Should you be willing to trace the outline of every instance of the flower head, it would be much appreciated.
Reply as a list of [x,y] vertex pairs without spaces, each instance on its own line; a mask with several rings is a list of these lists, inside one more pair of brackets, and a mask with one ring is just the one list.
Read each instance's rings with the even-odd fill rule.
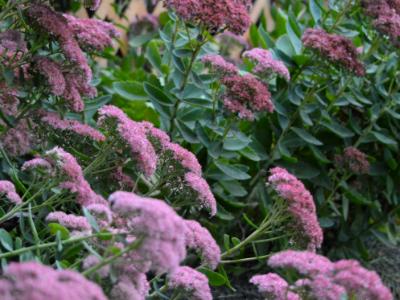
[[189,267],[178,267],[173,273],[169,275],[168,280],[168,286],[174,289],[178,289],[183,291],[188,298],[194,300],[211,300],[212,298],[211,292],[208,283],[207,277],[203,274]]
[[115,192],[109,198],[113,212],[117,214],[118,216],[127,220],[126,225],[129,232],[134,235],[143,239],[139,249],[135,250],[142,259],[151,263],[151,269],[157,272],[171,271],[177,268],[186,255],[185,238],[185,233],[186,227],[183,219],[170,207],[165,202],[154,199],[141,197],[132,193],[124,192]]
[[344,168],[356,174],[364,174],[368,173],[370,166],[370,165],[365,154],[356,148],[354,147],[346,147],[342,156],[335,156],[335,161],[337,165],[341,168]]
[[57,271],[49,267],[36,262],[28,262],[18,263],[12,262],[4,271],[0,279],[0,290],[3,299],[12,300],[17,300],[28,299],[32,300],[53,299],[67,300],[74,299],[106,300],[107,299],[100,287],[93,283],[77,272],[67,270]]
[[287,201],[288,208],[287,209],[295,223],[294,228],[298,228],[301,241],[306,237],[307,247],[310,251],[315,251],[315,249],[320,248],[323,240],[323,233],[317,219],[316,210],[313,198],[310,192],[305,187],[302,182],[298,180],[295,176],[291,174],[285,169],[277,167],[270,170],[271,175],[268,179],[269,184],[278,194],[281,197]]
[[72,214],[67,214],[61,211],[57,211],[55,212],[49,213],[46,218],[47,223],[48,222],[53,222],[58,223],[63,226],[69,229],[80,232],[85,232],[90,233],[91,229],[91,227],[88,221],[85,217],[81,216],[77,216]]
[[262,76],[267,76],[274,73],[284,78],[288,81],[290,80],[290,74],[287,68],[283,62],[278,60],[274,59],[270,51],[263,49],[259,48],[255,48],[244,52],[243,57],[247,58],[257,64],[253,70],[254,74],[255,73]]
[[221,0],[217,2],[209,0],[164,0],[165,5],[170,9],[174,10],[183,20],[206,27],[211,33],[216,33],[225,30],[238,34],[243,34],[248,28],[250,24],[250,18],[248,13],[248,9],[251,2],[247,0]]
[[[250,279],[250,283],[257,285],[259,293],[263,295],[267,299],[284,300],[288,300],[289,287],[288,283],[282,278],[278,275],[273,273],[269,273],[265,275],[258,275],[254,276]],[[295,294],[291,295],[291,299],[297,299],[300,300],[300,297],[296,294],[297,298],[295,298]]]
[[235,65],[225,60],[222,56],[213,54],[209,54],[202,57],[201,60],[205,65],[209,66],[212,70],[212,71],[221,76],[237,74],[239,70],[238,69]]
[[14,157],[19,156],[25,155],[31,151],[35,142],[31,129],[32,127],[28,119],[21,119],[14,128],[9,128],[6,132],[0,135],[0,145],[6,150],[9,155]]
[[202,259],[202,263],[213,269],[217,267],[220,261],[221,252],[219,247],[207,229],[201,226],[197,221],[191,220],[186,220],[185,223],[186,228],[185,235],[186,244],[188,248],[196,250],[200,254]]
[[201,206],[208,208],[212,217],[216,214],[217,210],[216,200],[206,180],[197,174],[192,172],[189,172],[185,174],[185,180],[189,187],[193,189],[198,195],[198,199],[200,200],[201,204]]
[[315,29],[309,28],[303,33],[302,40],[304,46],[317,52],[330,61],[339,65],[358,76],[363,76],[365,73],[365,69],[362,63],[358,59],[358,53],[356,48],[348,38],[339,35],[329,34],[322,29]]
[[35,67],[40,74],[46,79],[51,92],[55,95],[60,96],[64,93],[66,85],[65,79],[61,68],[60,64],[47,57],[42,57],[40,56],[35,58]]
[[266,111],[271,112],[274,110],[274,106],[271,100],[271,95],[266,85],[250,74],[247,74],[243,76],[237,74],[237,75],[224,76],[221,81],[226,88],[226,90],[223,96],[224,104],[228,111],[233,113],[237,113],[239,117],[250,120],[254,120],[254,113],[258,111]]
[[0,180],[0,197],[3,196],[4,196],[11,202],[15,204],[19,204],[22,203],[22,199],[20,197],[16,192],[16,190],[14,185],[12,182],[5,180]]

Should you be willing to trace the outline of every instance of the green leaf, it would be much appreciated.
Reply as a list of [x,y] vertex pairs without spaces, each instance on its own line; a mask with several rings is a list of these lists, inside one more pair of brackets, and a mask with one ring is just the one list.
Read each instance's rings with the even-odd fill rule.
[[13,242],[12,238],[8,232],[4,229],[1,228],[0,231],[0,242],[1,244],[5,249],[9,251],[13,251]]
[[251,178],[248,174],[237,167],[236,166],[227,164],[218,160],[214,161],[214,162],[218,169],[228,176],[234,179],[241,180],[246,180]]
[[157,42],[158,41],[154,40],[150,42],[149,42],[146,48],[146,56],[149,61],[153,67],[157,69],[160,72],[162,72],[162,68],[161,63],[162,65],[162,60],[160,55],[160,51],[158,47]]
[[144,85],[144,89],[146,93],[147,93],[151,100],[161,105],[168,106],[173,106],[175,102],[175,100],[165,94],[162,90],[155,86],[145,81]]
[[84,207],[83,209],[83,213],[86,218],[91,226],[95,231],[95,232],[99,232],[100,230],[96,220],[93,216],[89,211],[88,209]]
[[52,235],[56,235],[58,231],[61,235],[61,239],[65,240],[69,238],[70,237],[70,233],[68,229],[65,227],[57,223],[49,223],[48,226],[49,230]]
[[397,142],[391,138],[381,133],[373,131],[372,133],[375,138],[382,143],[388,145],[397,145]]
[[133,81],[128,82],[124,81],[126,82],[114,82],[112,86],[113,86],[114,91],[120,96],[125,99],[131,101],[141,101],[149,99],[145,91],[142,83]]
[[289,37],[291,43],[294,49],[296,54],[298,55],[301,53],[302,47],[302,43],[298,36],[296,34],[291,26],[290,21],[286,22],[286,30]]
[[345,127],[342,126],[338,123],[332,120],[331,123],[326,122],[328,121],[323,120],[322,122],[321,120],[321,125],[325,127],[333,133],[342,138],[348,138],[354,136],[354,133]]
[[296,133],[299,137],[308,143],[313,145],[320,146],[324,144],[309,133],[303,129],[294,127],[292,127],[291,130]]
[[175,123],[179,131],[184,139],[188,142],[193,144],[199,142],[196,135],[184,122],[180,122],[179,120],[175,120]]
[[321,18],[322,13],[321,9],[315,0],[309,0],[309,6],[310,12],[315,23],[318,23]]
[[227,281],[226,277],[221,274],[211,270],[207,268],[202,267],[198,269],[200,270],[199,271],[207,276],[210,285],[215,287],[224,285]]

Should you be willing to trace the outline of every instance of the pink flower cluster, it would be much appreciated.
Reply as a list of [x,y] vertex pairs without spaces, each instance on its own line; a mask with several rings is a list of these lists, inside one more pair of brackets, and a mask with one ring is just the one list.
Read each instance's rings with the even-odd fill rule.
[[8,200],[14,204],[18,204],[22,203],[22,199],[20,197],[16,192],[16,190],[14,185],[12,182],[5,180],[0,180],[0,197],[3,196],[5,196]]
[[67,214],[61,211],[57,211],[55,212],[49,213],[46,218],[46,221],[49,222],[57,223],[69,229],[73,230],[72,236],[73,235],[78,235],[82,233],[89,234],[91,233],[91,227],[88,221],[85,217],[81,216],[77,216],[72,214]]
[[351,41],[346,37],[334,34],[329,34],[322,29],[317,29],[307,28],[302,37],[302,41],[304,46],[317,52],[328,60],[339,65],[358,76],[365,76],[365,69],[363,64],[358,59],[358,53],[356,48]]
[[323,240],[323,233],[318,221],[316,213],[316,208],[311,194],[305,187],[302,182],[298,180],[295,176],[291,174],[285,169],[277,167],[270,170],[271,174],[268,179],[268,183],[278,194],[281,197],[287,201],[287,210],[292,217],[294,222],[293,229],[297,230],[298,238],[295,239],[301,241],[307,240],[307,247],[310,251],[314,251],[318,248],[320,248]]
[[253,70],[253,72],[261,76],[269,76],[274,73],[284,78],[288,81],[290,80],[290,74],[287,68],[283,62],[278,60],[274,59],[270,51],[263,49],[259,48],[255,48],[244,52],[243,57],[244,57],[256,63],[256,65]]
[[150,289],[150,286],[148,282],[145,274],[141,273],[133,272],[123,274],[125,275],[119,278],[119,280],[116,285],[112,288],[110,298],[114,300],[142,300],[146,299],[147,294]]
[[347,169],[348,170],[356,174],[366,174],[369,172],[370,166],[369,162],[368,162],[366,154],[365,154],[356,148],[354,147],[347,147],[344,151],[343,155],[338,156],[340,155],[335,156],[335,161],[338,166],[338,167]]
[[42,111],[39,112],[40,116],[40,122],[44,123],[44,124],[49,126],[54,129],[60,131],[64,133],[69,132],[77,135],[80,137],[86,137],[98,142],[102,142],[105,141],[105,137],[102,133],[88,125],[82,123],[76,120],[71,120],[61,119],[57,113]]
[[[147,138],[145,129],[141,124],[130,119],[123,111],[116,107],[111,105],[106,105],[99,110],[99,114],[100,116],[98,122],[99,126],[103,127],[116,127],[118,133],[122,139],[130,148],[132,155],[136,160],[139,165],[141,171],[147,176],[153,175],[157,166],[157,155],[151,143]],[[108,121],[111,121],[111,126]]]
[[350,298],[355,297],[355,299],[372,300],[392,300],[393,297],[389,289],[383,285],[380,278],[376,272],[365,269],[356,260],[341,260],[336,262],[332,262],[327,258],[312,252],[287,250],[282,252],[275,254],[268,259],[268,266],[275,268],[287,268],[296,270],[300,274],[306,277],[298,280],[295,285],[297,288],[307,287],[314,298],[324,300],[335,300],[340,299],[346,295]]
[[66,87],[66,84],[64,76],[62,72],[62,66],[58,63],[46,57],[40,57],[40,56],[35,59],[35,66],[37,70],[41,75],[45,77],[52,93],[57,96],[61,96],[64,92]]
[[[92,254],[91,254],[84,259],[82,266],[84,270],[90,269],[91,267],[95,266],[101,262],[100,258]],[[100,278],[105,278],[109,276],[110,272],[110,265],[106,265],[98,270],[96,273]]]
[[271,95],[266,85],[250,74],[243,75],[245,76],[238,75],[226,76],[222,78],[221,82],[227,88],[223,96],[225,106],[231,113],[237,113],[240,118],[251,120],[254,120],[254,112],[263,111],[273,112],[274,106],[271,99]]
[[197,251],[200,255],[202,259],[202,263],[213,269],[217,267],[220,261],[221,256],[221,252],[219,247],[212,236],[208,230],[200,225],[197,221],[191,220],[186,220],[185,223],[186,228],[185,232],[185,236],[186,244],[189,249],[193,249]]
[[155,32],[159,27],[159,22],[157,17],[152,14],[147,14],[143,16],[137,16],[133,22],[131,24],[129,28],[129,33],[133,36],[137,36]]
[[160,273],[168,271],[172,271],[177,268],[186,255],[186,246],[184,233],[186,229],[184,221],[175,211],[164,202],[159,200],[141,197],[132,193],[124,192],[114,192],[109,198],[113,212],[123,218],[127,219],[126,226],[126,230],[138,238],[144,238],[137,252],[142,259],[151,263],[150,269]]
[[247,0],[220,0],[216,2],[211,0],[164,0],[166,7],[173,10],[185,21],[205,27],[212,33],[218,33],[225,30],[238,34],[243,34],[248,28],[250,24],[250,19],[248,11],[251,1]]
[[397,46],[399,46],[400,28],[400,8],[398,0],[362,0],[361,3],[366,14],[374,19],[373,22],[374,26],[382,33],[388,35],[392,42]]
[[[178,144],[171,142],[168,135],[148,122],[136,122],[130,119],[119,108],[109,105],[100,109],[98,123],[100,127],[111,129],[115,128],[122,139],[129,146],[141,169],[145,175],[150,176],[154,174],[158,166],[161,168],[168,169],[168,172],[173,172],[177,165],[181,166],[184,170],[182,175],[185,183],[189,187],[197,194],[200,206],[205,207],[210,210],[212,216],[216,214],[216,201],[207,182],[201,176],[202,172],[202,168],[195,155]],[[179,177],[182,174],[174,174]]]
[[40,170],[50,173],[52,168],[51,164],[46,160],[42,158],[38,157],[27,161],[25,161],[21,168],[22,171],[35,170]]
[[282,278],[278,275],[273,273],[269,273],[265,275],[258,275],[254,276],[250,279],[250,283],[256,285],[260,294],[267,299],[282,300],[300,300],[300,297],[296,294],[290,291],[289,290],[289,286],[287,282]]
[[27,262],[19,263],[11,262],[0,277],[0,290],[1,298],[5,300],[24,300],[28,299],[32,300],[55,299],[63,300],[80,299],[103,300],[107,300],[101,288],[77,272],[65,270],[61,271],[57,271],[51,268],[36,262]]
[[78,203],[83,206],[87,206],[91,204],[102,204],[106,203],[106,200],[92,190],[89,184],[84,177],[82,170],[80,166],[74,157],[69,153],[58,147],[53,148],[53,149],[46,152],[46,160],[52,164],[53,168],[59,171],[61,177],[64,181],[61,182],[60,187],[69,191],[76,194],[76,198]]
[[[21,119],[14,127],[10,128],[6,131],[0,136],[0,145],[6,150],[9,155],[14,157],[24,155],[30,152],[35,142],[34,136],[33,136],[31,128],[35,126],[31,123],[29,119]],[[0,122],[1,125],[1,119]]]
[[174,272],[169,275],[168,280],[168,286],[171,288],[181,290],[188,299],[197,300],[213,300],[211,293],[208,283],[208,278],[203,274],[189,267],[178,267]]
[[68,14],[62,15],[65,17],[68,23],[69,27],[73,32],[77,40],[82,48],[94,49],[98,51],[103,51],[107,47],[112,45],[112,39],[120,36],[120,34],[112,24],[94,18],[90,19],[80,19]]
[[238,69],[235,65],[231,63],[226,61],[222,56],[213,54],[209,54],[202,57],[201,60],[204,64],[210,67],[212,71],[221,76],[232,75],[237,74],[239,70]]
[[106,204],[102,204],[94,203],[96,204],[91,204],[86,207],[86,208],[94,217],[101,228],[105,228],[109,226],[112,223],[113,219],[112,213],[108,205]]
[[18,89],[8,87],[5,83],[1,82],[0,83],[0,91],[1,89],[0,98],[0,108],[3,113],[4,114],[8,116],[16,116],[18,112],[18,107],[20,102],[18,98],[19,94],[17,90]]

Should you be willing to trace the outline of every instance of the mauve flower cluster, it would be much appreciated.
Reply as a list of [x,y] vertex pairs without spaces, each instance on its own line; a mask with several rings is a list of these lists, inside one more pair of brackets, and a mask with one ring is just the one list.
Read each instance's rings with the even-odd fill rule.
[[72,230],[72,235],[74,236],[84,234],[90,234],[91,232],[91,227],[86,217],[73,215],[74,214],[67,214],[61,211],[57,211],[55,212],[49,213],[46,218],[47,223],[48,222],[57,223],[67,228],[68,229]]
[[315,51],[328,60],[339,65],[358,76],[365,76],[365,69],[363,64],[359,61],[357,49],[349,39],[343,36],[328,33],[321,29],[307,28],[302,37],[302,40],[304,47],[311,49]]
[[221,252],[219,246],[218,246],[208,230],[200,225],[197,221],[191,220],[186,220],[185,223],[186,230],[185,231],[185,238],[186,244],[189,249],[193,249],[198,252],[202,259],[202,264],[207,265],[209,268],[214,269],[217,267],[220,262],[221,256]]
[[[28,153],[32,148],[35,143],[35,139],[30,128],[34,128],[34,126],[29,119],[21,119],[14,127],[10,128],[6,131],[0,136],[0,144],[7,152],[11,156],[15,157],[24,155]],[[2,122],[0,119],[0,125]]]
[[25,161],[21,168],[22,171],[29,171],[27,170],[36,171],[40,170],[47,173],[51,173],[52,166],[51,165],[48,161],[42,158],[38,157],[27,161]]
[[[84,260],[82,266],[84,270],[90,269],[91,267],[95,266],[101,262],[101,259],[98,257],[92,254],[90,255],[88,255]],[[109,276],[110,272],[110,265],[106,265],[98,270],[95,274],[99,276],[101,278],[105,278]]]
[[38,114],[40,115],[39,123],[40,122],[47,126],[45,128],[49,127],[61,132],[65,136],[66,133],[71,133],[76,135],[80,138],[88,138],[95,141],[100,142],[105,141],[105,137],[102,133],[88,125],[82,123],[76,120],[71,120],[61,119],[57,113],[44,111],[40,111]]
[[186,255],[185,230],[185,224],[183,219],[170,207],[165,202],[154,199],[141,197],[132,193],[124,192],[115,192],[108,198],[111,205],[112,211],[121,217],[126,219],[126,230],[138,238],[143,238],[139,248],[136,250],[140,258],[151,263],[150,269],[159,273],[168,272],[172,271],[177,268]]
[[388,35],[393,43],[397,46],[399,46],[400,28],[400,3],[396,0],[362,0],[361,3],[365,13],[374,19],[373,22],[374,26],[382,33]]
[[335,262],[331,262],[328,258],[311,252],[287,250],[273,255],[268,259],[268,265],[273,268],[278,268],[293,269],[305,277],[298,280],[292,288],[296,288],[305,289],[313,298],[321,300],[336,300],[345,297],[363,300],[392,300],[393,297],[389,289],[384,286],[380,278],[376,272],[365,269],[356,260],[342,260]]
[[277,192],[279,196],[286,200],[287,209],[293,220],[293,229],[297,231],[295,240],[300,244],[306,242],[308,250],[314,251],[318,248],[320,248],[323,240],[323,233],[318,221],[316,213],[316,208],[311,194],[305,187],[301,181],[284,169],[279,167],[277,167],[270,170],[271,174],[268,179],[268,184]]
[[289,290],[289,286],[287,282],[282,278],[278,275],[273,273],[269,273],[265,275],[256,275],[251,278],[249,283],[256,285],[260,294],[267,299],[276,300],[300,300],[299,296],[293,292]]
[[354,147],[348,147],[344,149],[343,155],[335,155],[335,162],[339,168],[343,168],[347,170],[356,174],[366,174],[369,172],[370,166],[369,162],[368,162],[366,154]]
[[87,206],[91,204],[105,204],[106,200],[92,190],[89,184],[83,176],[83,172],[75,157],[61,148],[56,147],[46,152],[45,158],[52,166],[53,170],[57,170],[62,181],[59,186],[60,188],[68,190],[72,193],[76,194],[76,199],[79,204],[83,206]]
[[22,263],[11,263],[4,271],[0,278],[0,289],[1,299],[6,300],[32,300],[55,299],[63,300],[80,299],[103,300],[107,300],[101,288],[77,272],[67,270],[57,271],[51,268],[36,262],[24,262]]
[[66,84],[64,76],[62,72],[62,68],[60,64],[46,57],[37,56],[35,60],[35,68],[41,75],[45,77],[49,86],[50,90],[54,95],[59,96],[63,94],[65,90]]
[[18,111],[18,107],[20,102],[18,98],[19,94],[17,89],[9,87],[4,83],[0,81],[0,91],[1,89],[0,98],[0,109],[2,113],[8,116],[16,116]]
[[[207,182],[201,177],[202,173],[202,168],[195,155],[178,144],[171,142],[169,136],[161,130],[156,128],[150,122],[136,122],[132,120],[121,110],[114,106],[108,105],[100,109],[98,122],[99,126],[111,131],[116,129],[118,134],[122,139],[130,148],[133,156],[138,163],[142,172],[147,176],[152,176],[155,172],[157,168],[161,169],[173,175],[173,180],[177,182],[177,178],[183,177],[182,181],[196,193],[200,206],[205,207],[210,210],[212,216],[216,214],[216,201]],[[177,173],[176,166],[181,166],[183,173]]]
[[211,0],[163,0],[166,7],[175,11],[183,20],[206,28],[213,34],[226,30],[238,34],[243,34],[248,28],[250,24],[250,18],[248,12],[248,10],[252,2],[248,0],[220,0],[216,2]]
[[106,22],[96,19],[80,19],[68,14],[62,15],[65,17],[68,23],[69,27],[72,31],[81,47],[87,49],[93,49],[98,51],[102,51],[108,46],[112,46],[112,38],[120,37],[120,33],[116,29],[111,23]]
[[211,68],[211,70],[220,76],[232,75],[237,74],[239,70],[238,69],[235,65],[225,60],[222,56],[213,54],[209,54],[202,57],[201,60],[203,63]]
[[5,180],[0,180],[0,197],[3,196],[5,196],[8,200],[14,204],[18,204],[22,203],[22,199],[20,197],[16,192],[16,190],[14,185],[12,182]]
[[251,74],[241,75],[237,74],[237,75],[226,76],[221,79],[222,84],[227,88],[223,96],[223,98],[225,107],[232,113],[237,113],[240,118],[251,120],[254,120],[254,113],[258,111],[264,111],[273,112],[274,106],[271,99],[271,95],[266,85]]
[[168,277],[168,285],[170,288],[177,289],[183,292],[187,299],[198,300],[213,300],[212,296],[211,291],[208,284],[208,278],[203,274],[189,267],[184,266],[178,268],[172,273]]
[[284,78],[288,81],[290,80],[290,74],[287,68],[283,62],[275,59],[270,51],[263,49],[259,48],[255,48],[244,52],[243,57],[244,57],[254,62],[256,65],[252,71],[256,74],[262,76],[269,76],[274,73]]
[[157,17],[152,14],[148,14],[141,16],[137,16],[134,21],[130,24],[129,30],[129,34],[133,37],[135,37],[155,32],[159,27],[159,22]]

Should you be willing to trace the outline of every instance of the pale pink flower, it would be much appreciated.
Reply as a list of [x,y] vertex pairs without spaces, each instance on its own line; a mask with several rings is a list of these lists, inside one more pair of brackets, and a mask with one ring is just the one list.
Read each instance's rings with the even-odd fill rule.
[[193,249],[197,251],[201,257],[202,263],[213,269],[217,267],[220,261],[221,257],[221,252],[219,247],[212,236],[208,230],[200,225],[197,221],[191,220],[186,220],[185,223],[186,228],[185,235],[186,244],[189,249]]
[[49,267],[36,262],[23,262],[21,263],[11,262],[0,277],[0,291],[2,299],[7,300],[23,300],[27,299],[32,300],[55,299],[63,300],[80,299],[103,300],[107,300],[101,288],[77,272],[68,270],[57,271]]
[[83,175],[82,169],[74,157],[69,153],[58,147],[56,147],[46,152],[46,156],[51,164],[59,171],[61,176],[65,176],[65,180],[60,184],[60,188],[66,189],[73,193],[76,193],[77,202],[83,206],[87,206],[91,204],[97,204],[106,203],[105,199],[104,199],[93,191]]
[[16,192],[16,190],[14,185],[12,182],[5,180],[0,180],[0,197],[3,196],[4,196],[11,202],[16,205],[22,203],[22,199],[20,197]]
[[210,215],[213,216],[215,215],[217,211],[217,207],[216,200],[206,180],[197,174],[192,172],[189,172],[185,174],[185,180],[189,187],[191,188],[197,193],[202,207],[206,207],[210,212]]
[[339,65],[358,76],[365,76],[365,69],[363,64],[359,60],[356,48],[350,40],[343,36],[333,34],[329,34],[322,29],[317,29],[307,28],[302,37],[302,40],[304,47],[311,49],[317,52],[328,60]]
[[22,171],[33,170],[42,170],[48,173],[51,172],[52,167],[50,163],[46,160],[42,158],[38,157],[36,158],[35,158],[25,162],[24,163],[21,168]]
[[111,224],[113,219],[111,210],[110,209],[108,205],[104,204],[91,204],[86,207],[89,212],[93,215],[97,222],[100,227],[103,228],[107,227]]
[[271,74],[275,73],[280,76],[284,78],[288,81],[290,80],[290,74],[287,68],[283,62],[275,59],[270,51],[263,49],[259,48],[255,48],[244,52],[243,57],[247,58],[257,64],[256,65],[253,70],[254,73],[261,75],[268,76]]
[[292,228],[298,230],[299,237],[295,240],[301,240],[306,239],[307,247],[310,251],[314,251],[318,248],[320,248],[323,240],[323,233],[318,221],[316,213],[316,209],[312,195],[305,187],[302,182],[298,180],[295,176],[291,174],[285,169],[277,167],[270,170],[271,175],[269,176],[268,181],[269,185],[277,192],[279,196],[286,200],[288,206],[287,210],[292,217],[295,224]]
[[[250,279],[250,283],[256,285],[260,294],[267,299],[282,300],[288,300],[289,286],[287,282],[282,278],[278,275],[273,273],[269,273],[265,275],[258,275],[254,276]],[[292,294],[290,299],[294,300],[296,299],[300,300],[299,296],[293,293]]]
[[251,2],[247,0],[221,0],[216,2],[209,0],[164,0],[165,5],[170,9],[174,10],[180,17],[186,21],[205,27],[212,33],[216,33],[225,30],[230,31],[236,34],[243,34],[248,28],[250,24],[250,19],[248,11]]
[[210,67],[212,71],[221,76],[237,74],[239,70],[238,69],[235,65],[225,60],[222,56],[213,54],[209,54],[202,57],[201,60],[205,65]]
[[145,300],[148,293],[150,289],[150,286],[144,273],[130,273],[120,277],[116,285],[112,288],[111,293],[111,299],[116,300]]
[[178,268],[172,273],[168,276],[168,286],[173,289],[178,289],[184,292],[187,298],[193,300],[212,300],[212,296],[211,291],[208,284],[208,278],[203,274],[189,267],[184,266]]
[[[83,261],[83,262],[82,266],[84,270],[86,270],[97,265],[101,262],[101,259],[98,257],[92,254],[90,255],[88,255]],[[101,278],[105,278],[109,276],[111,267],[109,266],[111,265],[106,265],[104,266],[95,272],[95,274],[99,276]]]
[[168,143],[164,145],[164,149],[172,152],[172,154],[175,160],[184,167],[187,171],[191,172],[200,176],[202,173],[202,168],[195,155],[191,152],[184,148],[178,144],[174,143]]
[[68,14],[63,15],[67,20],[68,24],[75,36],[81,47],[85,48],[94,49],[98,51],[103,51],[107,47],[112,45],[112,39],[120,35],[116,29],[111,23],[102,21],[102,20],[91,18],[93,19],[80,19]]
[[60,116],[56,113],[41,111],[40,121],[56,130],[63,132],[70,132],[84,138],[86,137],[91,139],[95,141],[101,142],[105,141],[105,137],[102,133],[95,129],[91,127],[76,120],[61,119]]
[[39,57],[41,56],[35,58],[35,67],[38,72],[45,78],[47,82],[51,92],[55,95],[60,96],[64,93],[66,85],[65,79],[61,68],[60,64],[47,57]]
[[85,217],[81,216],[77,216],[72,214],[67,214],[61,211],[55,211],[57,212],[52,212],[47,215],[46,220],[48,222],[58,223],[59,224],[69,229],[79,231],[85,232],[89,232],[91,231],[91,227],[88,221]]
[[243,75],[245,76],[238,75],[224,76],[221,81],[226,88],[226,90],[223,96],[224,104],[228,111],[238,114],[239,118],[254,120],[254,112],[263,111],[273,112],[274,106],[271,99],[271,95],[266,85],[250,74]]
[[186,255],[185,231],[186,227],[183,219],[169,206],[165,202],[154,199],[141,197],[132,193],[124,192],[115,192],[109,198],[113,212],[119,216],[126,219],[127,228],[130,233],[140,238],[144,238],[139,247],[136,251],[143,260],[151,262],[151,269],[160,273],[167,271],[171,271],[177,268]]
[[[116,107],[111,105],[108,105],[101,108],[99,111],[100,116],[98,122],[101,127],[116,127],[117,131],[121,138],[130,148],[132,155],[139,165],[140,170],[147,176],[153,175],[156,169],[158,159],[155,151],[151,143],[147,138],[147,134],[146,130],[142,124],[129,119],[123,111]],[[112,124],[110,125],[110,120]]]

